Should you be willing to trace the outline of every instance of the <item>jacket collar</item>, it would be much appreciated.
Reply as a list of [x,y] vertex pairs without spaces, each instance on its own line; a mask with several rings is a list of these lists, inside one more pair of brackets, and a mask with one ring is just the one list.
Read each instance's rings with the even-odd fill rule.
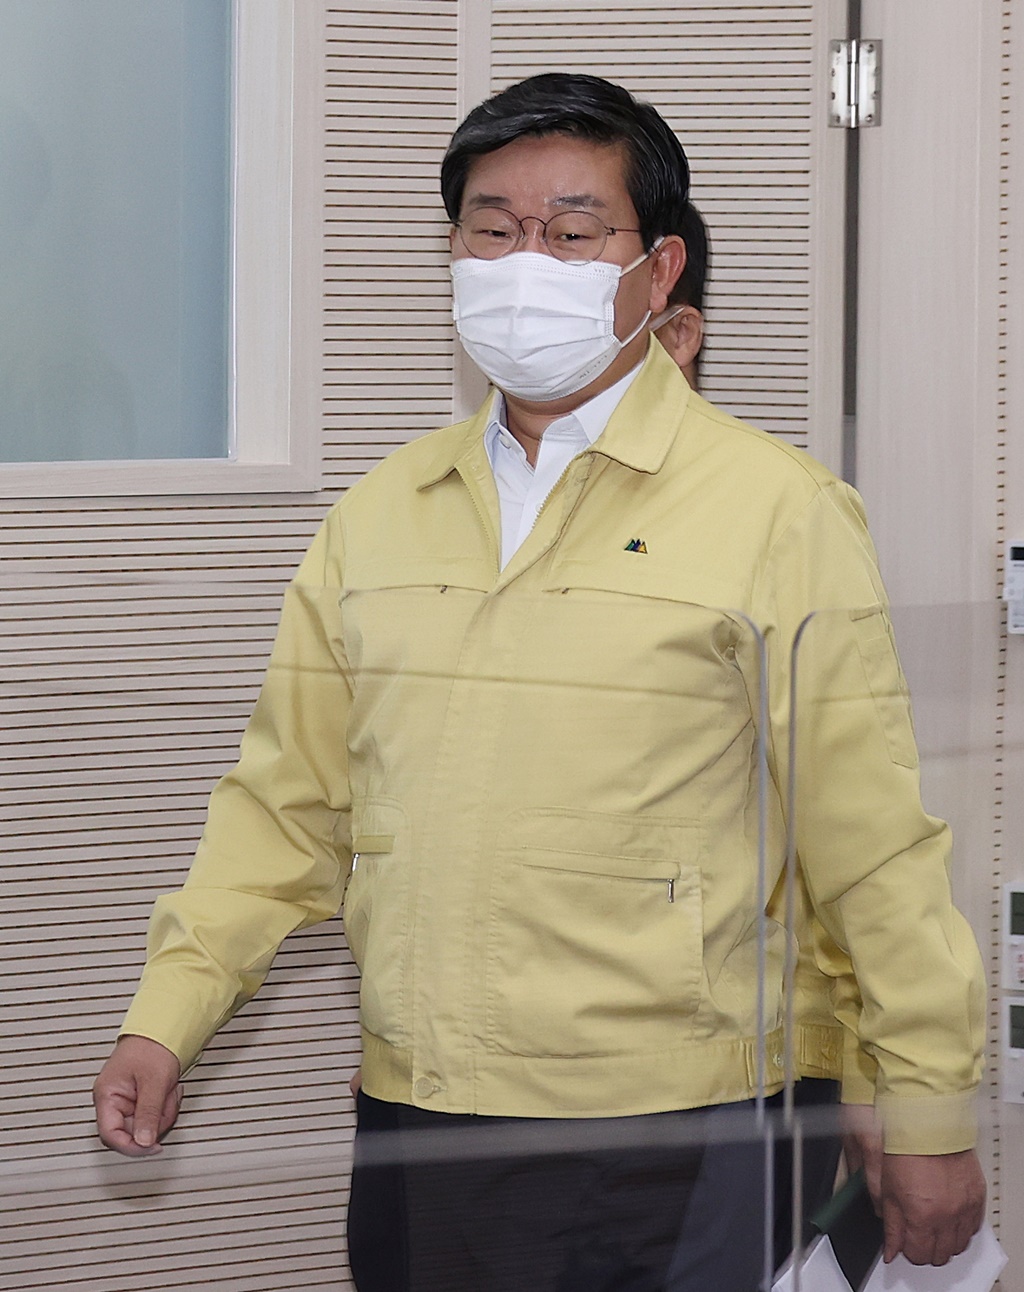
[[[643,367],[613,412],[605,429],[593,445],[593,451],[618,462],[632,470],[652,475],[660,471],[679,432],[691,390],[674,362],[652,334]],[[494,393],[490,394],[473,417],[436,437],[435,454],[426,462],[417,489],[423,490],[441,481],[454,471],[478,475],[482,466],[490,468],[482,439],[491,418]]]
[[639,375],[627,391],[613,413],[604,432],[594,444],[594,450],[634,471],[655,475],[661,470],[680,432],[691,390],[675,363],[652,333],[646,359]]

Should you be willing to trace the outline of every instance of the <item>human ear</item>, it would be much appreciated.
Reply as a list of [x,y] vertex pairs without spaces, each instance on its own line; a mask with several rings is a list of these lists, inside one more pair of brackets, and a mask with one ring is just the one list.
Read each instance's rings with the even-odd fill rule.
[[685,244],[678,235],[667,235],[654,252],[649,307],[652,314],[656,316],[664,311],[667,305],[669,294],[685,268],[687,256]]
[[703,314],[692,305],[685,305],[656,332],[657,337],[672,358],[681,369],[686,369],[694,362],[703,344],[704,328]]

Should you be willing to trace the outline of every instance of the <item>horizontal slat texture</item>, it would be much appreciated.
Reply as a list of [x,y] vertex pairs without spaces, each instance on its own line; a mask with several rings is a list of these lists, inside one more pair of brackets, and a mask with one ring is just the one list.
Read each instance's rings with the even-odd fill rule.
[[232,762],[266,664],[284,588],[330,502],[393,447],[451,419],[452,334],[437,173],[456,110],[457,0],[367,0],[356,5],[299,0],[322,8],[326,61],[296,71],[319,82],[324,114],[322,188],[298,199],[323,205],[323,491],[319,495],[80,499],[0,504],[0,731],[0,852],[5,900],[0,918],[4,1008],[0,1022],[1,1094],[7,1114],[0,1128],[0,1200],[4,1229],[0,1288],[100,1292],[199,1287],[221,1292],[349,1287],[343,1233],[353,1106],[346,1082],[358,1061],[357,978],[338,919],[288,939],[260,996],[217,1036],[188,1080],[185,1108],[167,1154],[169,1178],[132,1185],[132,1169],[97,1149],[88,1090],[112,1042],[142,965],[147,916],[155,896],[182,883],[201,829],[210,788]]
[[458,63],[456,3],[375,0],[359,9],[333,6],[328,29],[327,101],[326,322],[325,420],[331,445],[326,466],[340,486],[351,482],[392,447],[452,419],[452,336],[447,263],[447,231],[438,191],[439,164],[454,126]]
[[[45,1192],[31,1176],[24,1197],[9,1189],[0,1195],[0,1222],[4,1229],[4,1258],[0,1284],[8,1292],[36,1292],[40,1289],[83,1292],[200,1287],[251,1292],[305,1288],[342,1288],[349,1286],[338,1268],[337,1245],[347,1203],[347,1153],[337,1134],[323,1132],[322,1143],[335,1146],[334,1152],[306,1152],[302,1161],[293,1154],[251,1151],[208,1159],[178,1159],[165,1179],[148,1170],[135,1183],[124,1172],[114,1173],[100,1189],[82,1182],[70,1171]],[[5,1177],[16,1187],[20,1176]]]
[[582,71],[605,76],[655,104],[678,133],[687,150],[693,173],[693,198],[709,225],[714,249],[707,305],[707,340],[702,369],[703,391],[710,399],[738,416],[813,451],[810,404],[812,316],[811,125],[815,28],[823,6],[810,2],[771,5],[664,0],[614,4],[607,0],[568,0],[558,5],[540,0],[494,0],[493,75],[496,89],[540,71]]

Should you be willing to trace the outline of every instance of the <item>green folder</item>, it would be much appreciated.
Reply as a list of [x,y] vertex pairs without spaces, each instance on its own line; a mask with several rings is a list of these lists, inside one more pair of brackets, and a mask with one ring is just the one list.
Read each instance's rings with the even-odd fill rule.
[[824,1206],[812,1217],[810,1223],[814,1231],[828,1237],[838,1264],[854,1292],[863,1286],[875,1265],[884,1245],[884,1232],[882,1220],[875,1212],[862,1170],[852,1175]]

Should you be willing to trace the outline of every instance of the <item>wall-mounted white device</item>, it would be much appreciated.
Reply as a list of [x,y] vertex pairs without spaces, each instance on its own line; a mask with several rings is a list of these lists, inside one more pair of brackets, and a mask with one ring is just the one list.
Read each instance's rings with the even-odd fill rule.
[[1007,542],[1005,556],[1005,574],[1003,598],[1008,604],[1008,629],[1009,633],[1024,634],[1024,541],[1016,542]]
[[1002,1091],[1004,1101],[1024,1104],[1024,881],[1006,883],[1003,888],[1002,939],[1003,1036],[1002,1041]]
[[1004,990],[1024,993],[1024,881],[1017,883],[1006,883],[1003,890],[1002,934],[1003,946],[1003,976],[1002,985]]
[[1008,995],[1003,998],[1003,1055],[1001,1069],[1002,1098],[1006,1102],[1024,1104],[1024,995]]

